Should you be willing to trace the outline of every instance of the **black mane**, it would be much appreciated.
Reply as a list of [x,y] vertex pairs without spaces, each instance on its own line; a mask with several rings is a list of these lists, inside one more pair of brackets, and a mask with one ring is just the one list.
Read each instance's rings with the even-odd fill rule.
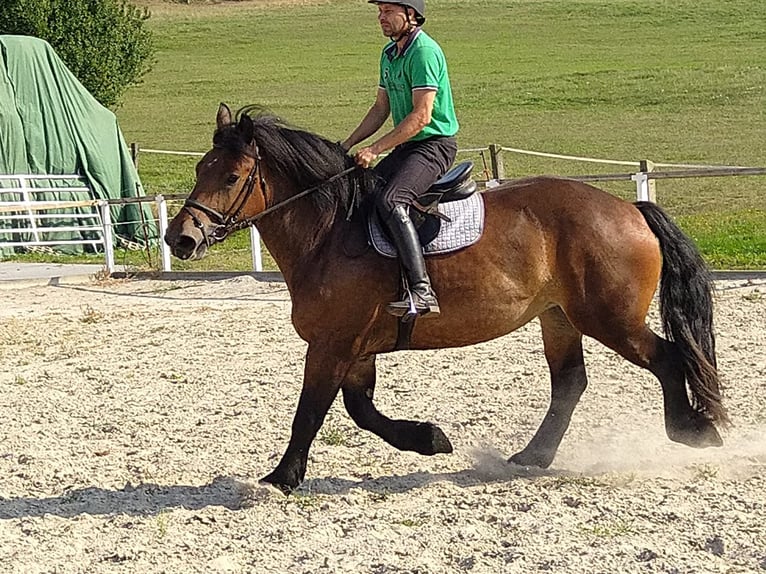
[[[252,141],[248,141],[239,128],[239,119],[243,116],[249,117],[253,124],[253,138],[262,159],[272,173],[293,182],[297,192],[319,185],[346,169],[355,165],[354,161],[339,144],[312,133],[290,126],[279,117],[253,106],[248,106],[236,112],[236,121],[217,130],[213,138],[213,145],[239,153],[253,153]],[[324,212],[338,206],[348,209],[358,206],[374,188],[375,176],[372,170],[360,170],[321,187],[310,195],[315,204]]]

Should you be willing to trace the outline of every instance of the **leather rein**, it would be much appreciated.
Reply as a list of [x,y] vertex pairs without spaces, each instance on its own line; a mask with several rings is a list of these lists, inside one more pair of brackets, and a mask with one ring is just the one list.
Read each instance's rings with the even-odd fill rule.
[[[338,173],[318,184],[302,191],[280,202],[265,209],[251,218],[239,220],[242,211],[248,202],[255,189],[256,177],[258,178],[265,206],[268,202],[268,196],[266,192],[266,182],[262,174],[261,163],[261,158],[257,144],[253,141],[254,153],[245,152],[248,156],[252,157],[255,161],[246,181],[240,190],[232,207],[228,212],[223,214],[200,202],[193,199],[187,198],[182,208],[191,216],[195,226],[202,232],[207,248],[211,245],[211,238],[216,242],[220,242],[232,233],[252,225],[263,217],[313,192],[334,181],[355,171],[359,167],[353,166]],[[204,225],[197,216],[192,209],[201,210],[216,226],[210,233],[206,233]]]

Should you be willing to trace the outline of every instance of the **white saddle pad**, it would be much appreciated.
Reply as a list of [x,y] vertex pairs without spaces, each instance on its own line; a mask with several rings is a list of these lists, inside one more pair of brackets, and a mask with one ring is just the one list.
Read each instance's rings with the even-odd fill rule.
[[[433,240],[423,247],[425,256],[445,253],[464,248],[473,244],[482,236],[484,224],[484,205],[482,193],[475,193],[465,199],[438,205],[438,211],[447,216],[451,221],[442,221],[439,233]],[[391,258],[397,258],[397,250],[382,230],[378,218],[372,217],[368,219],[368,232],[370,243],[379,254]]]

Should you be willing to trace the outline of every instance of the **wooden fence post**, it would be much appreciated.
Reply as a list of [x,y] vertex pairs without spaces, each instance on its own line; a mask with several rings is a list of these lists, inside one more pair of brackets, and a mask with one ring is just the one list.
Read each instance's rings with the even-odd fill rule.
[[491,165],[492,175],[493,179],[500,181],[504,179],[504,168],[502,154],[502,148],[496,144],[490,144],[489,146]]
[[139,144],[135,143],[131,143],[131,156],[135,167],[138,168]]

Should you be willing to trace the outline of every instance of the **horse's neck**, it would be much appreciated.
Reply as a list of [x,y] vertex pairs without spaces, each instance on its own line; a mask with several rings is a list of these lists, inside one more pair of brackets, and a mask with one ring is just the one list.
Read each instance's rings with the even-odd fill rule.
[[270,254],[278,266],[289,285],[297,275],[305,273],[307,267],[306,262],[311,261],[312,265],[320,260],[324,251],[332,243],[329,239],[333,229],[331,225],[323,227],[319,223],[325,215],[321,214],[308,199],[299,199],[294,206],[286,207],[284,212],[275,212],[264,218],[258,225],[259,232]]

